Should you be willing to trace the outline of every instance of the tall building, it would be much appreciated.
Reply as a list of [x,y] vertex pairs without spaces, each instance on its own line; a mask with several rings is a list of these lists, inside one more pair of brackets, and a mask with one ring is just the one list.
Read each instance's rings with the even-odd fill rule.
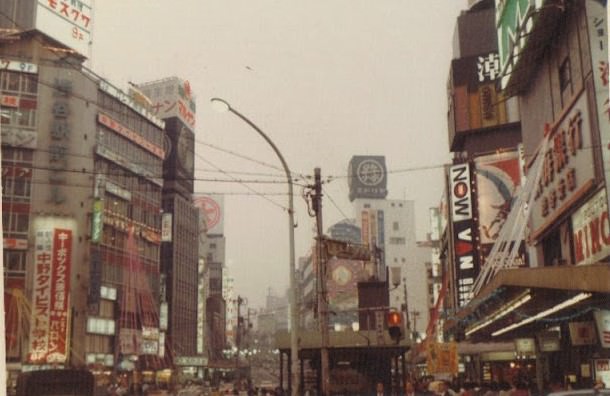
[[[1,106],[4,260],[6,266],[7,316],[7,354],[11,369],[20,370],[20,361],[34,369],[53,364],[87,366],[97,373],[160,366],[165,355],[159,315],[162,171],[166,151],[163,121],[154,115],[145,100],[135,91],[125,93],[82,66],[85,57],[62,43],[63,39],[45,34],[45,28],[14,36],[3,36],[0,47],[3,68],[0,72]],[[30,2],[21,2],[16,14],[21,15]],[[31,306],[32,317],[24,315],[23,306]],[[28,335],[21,329],[27,321],[30,329]],[[0,25],[6,27],[5,18]]]
[[388,283],[390,295],[389,306],[402,312],[405,319],[411,315],[408,311],[414,310],[420,313],[420,323],[426,323],[428,319],[427,302],[428,298],[427,281],[427,273],[425,269],[425,258],[417,254],[418,249],[416,241],[415,224],[415,210],[413,201],[387,199],[387,173],[384,156],[353,156],[350,162],[349,170],[350,192],[356,223],[360,226],[361,243],[369,245],[374,253],[373,266],[368,269],[370,277]]
[[[197,348],[198,337],[200,343],[203,335],[198,329],[198,309],[199,271],[198,266],[199,254],[198,247],[199,233],[198,210],[193,204],[194,174],[195,124],[196,108],[194,95],[188,81],[175,77],[138,84],[137,88],[151,101],[150,105],[153,113],[164,120],[168,146],[168,150],[163,166],[163,179],[162,206],[163,216],[171,230],[161,245],[161,270],[164,276],[166,294],[165,297],[169,307],[168,338],[168,345],[180,365],[185,360],[192,361],[198,355]],[[184,370],[190,372],[201,370],[201,367],[194,370],[189,368]]]

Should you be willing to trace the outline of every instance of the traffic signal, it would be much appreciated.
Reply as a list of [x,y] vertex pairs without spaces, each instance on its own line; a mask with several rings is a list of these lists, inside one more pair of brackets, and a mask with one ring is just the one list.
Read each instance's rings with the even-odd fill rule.
[[402,336],[402,316],[400,312],[396,311],[389,311],[387,317],[387,322],[388,332],[391,338],[398,344]]

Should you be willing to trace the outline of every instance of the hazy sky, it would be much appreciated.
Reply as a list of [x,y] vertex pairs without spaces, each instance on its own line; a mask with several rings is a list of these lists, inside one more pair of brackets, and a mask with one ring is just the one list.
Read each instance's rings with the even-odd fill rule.
[[[388,198],[414,200],[416,205],[417,237],[422,240],[429,231],[427,209],[438,204],[442,191],[441,164],[448,162],[446,88],[455,19],[466,6],[467,0],[245,0],[241,1],[219,0],[105,0],[95,2],[94,29],[91,68],[123,89],[129,80],[138,83],[174,76],[189,80],[197,99],[196,154],[196,192],[230,192],[225,198],[225,233],[227,240],[227,261],[238,293],[248,299],[251,307],[261,306],[270,287],[277,294],[283,294],[288,283],[287,195],[256,196],[252,190],[262,194],[286,194],[287,184],[240,183],[235,181],[285,181],[278,159],[267,144],[248,126],[232,114],[214,112],[208,99],[221,96],[265,131],[278,146],[295,175],[312,175],[314,167],[321,167],[323,178],[333,177],[324,187],[324,228],[352,214],[346,177],[348,162],[353,155],[385,155],[389,172]],[[306,254],[312,243],[314,222],[308,215],[300,184],[310,183],[300,180],[295,187],[297,257]],[[201,179],[220,179],[232,182],[205,181]]]

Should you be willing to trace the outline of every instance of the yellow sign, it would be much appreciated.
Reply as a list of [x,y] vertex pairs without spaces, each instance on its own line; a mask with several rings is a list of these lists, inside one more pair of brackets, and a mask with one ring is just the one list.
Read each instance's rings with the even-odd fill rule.
[[427,348],[427,368],[429,373],[432,374],[449,373],[455,375],[458,373],[458,364],[457,345],[455,342],[447,343],[441,343],[429,342]]

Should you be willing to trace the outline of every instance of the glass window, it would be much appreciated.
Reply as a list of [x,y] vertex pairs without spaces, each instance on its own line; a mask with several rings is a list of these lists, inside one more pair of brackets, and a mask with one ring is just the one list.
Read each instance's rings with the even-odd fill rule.
[[8,251],[4,251],[4,260],[6,268],[9,272],[25,272],[25,251],[10,251],[6,250]]

